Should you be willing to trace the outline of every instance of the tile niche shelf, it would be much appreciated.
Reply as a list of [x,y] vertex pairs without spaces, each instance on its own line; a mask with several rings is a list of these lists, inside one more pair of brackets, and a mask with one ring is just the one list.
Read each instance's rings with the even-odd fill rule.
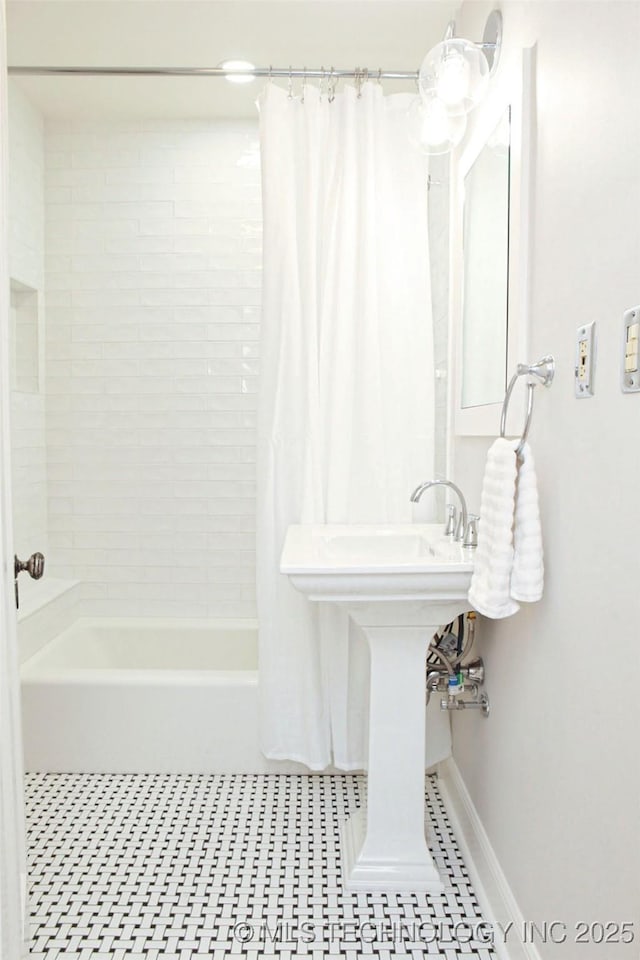
[[11,387],[15,392],[30,394],[39,394],[40,376],[39,354],[40,352],[38,291],[12,278],[10,282],[11,356]]

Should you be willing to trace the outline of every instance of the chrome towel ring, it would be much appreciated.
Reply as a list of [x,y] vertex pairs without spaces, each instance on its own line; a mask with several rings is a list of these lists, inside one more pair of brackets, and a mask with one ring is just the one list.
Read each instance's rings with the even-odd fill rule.
[[536,379],[527,381],[527,409],[525,422],[520,441],[516,449],[516,456],[520,457],[530,429],[533,409],[533,394],[536,385],[541,384],[546,387],[550,386],[553,380],[555,371],[555,362],[553,356],[548,355],[530,365],[518,364],[516,372],[510,380],[505,396],[502,408],[500,427],[500,436],[504,438],[506,433],[506,422],[509,403],[515,384],[520,376],[530,376]]

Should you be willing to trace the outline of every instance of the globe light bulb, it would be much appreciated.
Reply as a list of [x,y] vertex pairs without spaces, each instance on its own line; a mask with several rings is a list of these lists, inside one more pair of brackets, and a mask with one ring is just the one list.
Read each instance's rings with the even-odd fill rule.
[[442,62],[437,88],[438,97],[448,108],[453,109],[469,97],[470,81],[470,70],[467,61],[456,52],[448,55]]
[[484,97],[487,88],[489,77],[489,64],[481,48],[467,40],[453,38],[437,44],[425,57],[419,71],[419,88],[423,97],[436,96],[447,108],[451,115],[465,115]]
[[466,119],[465,115],[457,116],[451,116],[445,103],[433,95],[428,97],[418,97],[413,100],[408,111],[408,134],[410,142],[422,152],[428,155],[437,155],[447,153],[462,141],[466,128]]

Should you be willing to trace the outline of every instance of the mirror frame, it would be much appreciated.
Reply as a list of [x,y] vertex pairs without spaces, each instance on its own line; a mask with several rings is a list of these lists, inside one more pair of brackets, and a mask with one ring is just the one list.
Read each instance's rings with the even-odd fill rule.
[[470,132],[451,158],[450,229],[449,352],[450,387],[449,392],[449,436],[497,436],[499,432],[502,401],[471,407],[462,407],[462,347],[464,268],[463,234],[464,216],[464,180],[508,106],[511,111],[509,193],[509,229],[507,315],[507,381],[518,362],[527,362],[529,338],[530,266],[530,247],[533,169],[534,127],[534,81],[535,47],[523,48],[513,67],[499,72],[494,89],[478,109]]

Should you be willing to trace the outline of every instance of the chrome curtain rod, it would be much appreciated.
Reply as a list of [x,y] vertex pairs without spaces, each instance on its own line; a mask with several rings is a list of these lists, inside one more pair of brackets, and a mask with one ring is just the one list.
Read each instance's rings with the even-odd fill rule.
[[202,76],[210,77],[245,76],[271,78],[313,78],[331,80],[347,79],[372,80],[417,80],[419,70],[410,71],[372,70],[367,68],[341,69],[327,68],[293,68],[255,67],[251,69],[227,69],[223,67],[202,67],[198,68],[184,67],[82,67],[39,66],[8,66],[8,75],[21,76],[49,75],[66,76]]

